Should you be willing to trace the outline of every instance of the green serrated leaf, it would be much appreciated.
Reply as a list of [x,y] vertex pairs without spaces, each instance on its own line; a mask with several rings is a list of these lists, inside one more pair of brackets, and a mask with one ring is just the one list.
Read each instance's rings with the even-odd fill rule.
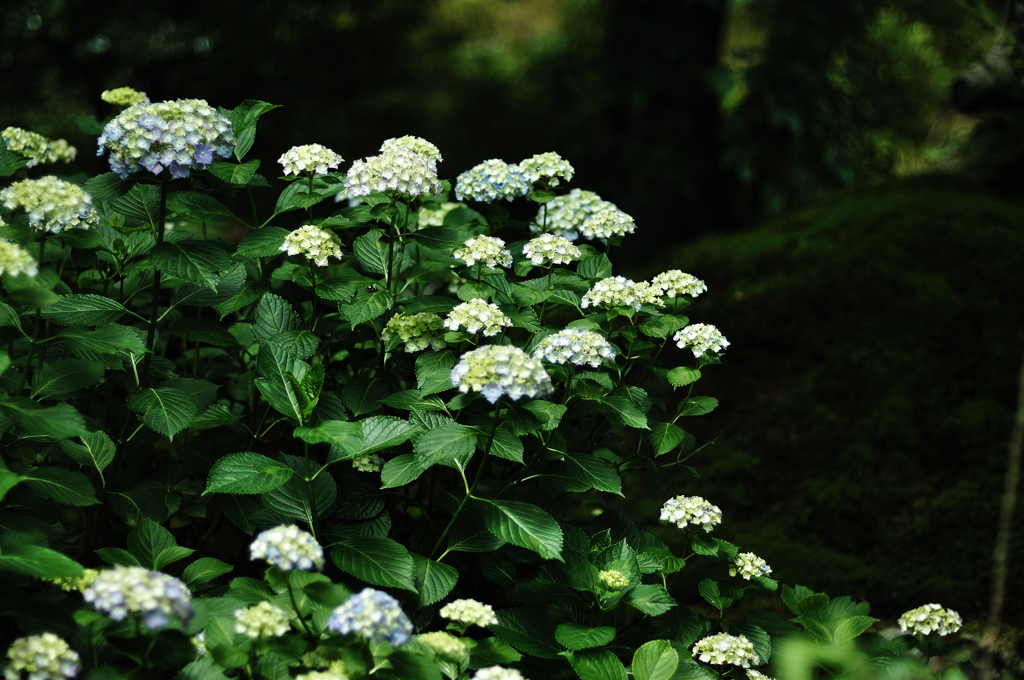
[[256,453],[243,452],[226,455],[216,461],[210,472],[206,488],[202,495],[213,493],[250,494],[260,494],[274,490],[288,482],[295,474],[289,466]]
[[607,626],[594,628],[574,623],[563,623],[557,626],[555,634],[557,641],[571,651],[575,651],[605,646],[614,639],[616,632],[615,627]]
[[757,654],[760,660],[758,665],[768,662],[771,658],[772,648],[770,637],[764,630],[757,626],[752,624],[747,623],[745,624],[730,624],[730,633],[735,628],[735,634],[740,635],[744,635],[752,643]]
[[692,397],[687,400],[680,413],[681,416],[698,416],[707,414],[714,410],[718,404],[718,399],[711,397],[700,396]]
[[671,680],[679,665],[679,655],[668,640],[653,640],[644,644],[635,652],[632,663],[632,669],[634,680]]
[[356,300],[352,302],[343,302],[339,304],[339,309],[350,323],[353,330],[359,324],[378,318],[393,306],[394,298],[391,293],[383,289],[368,290],[367,288],[358,288]]
[[542,558],[563,561],[561,554],[562,544],[562,532],[557,522],[546,512],[535,505],[519,501],[489,500],[481,500],[476,503],[483,514],[485,526],[495,537],[538,553]]
[[621,479],[615,467],[606,461],[587,453],[567,453],[564,458],[567,470],[571,476],[578,484],[571,489],[575,491],[585,491],[592,488],[601,491],[613,493],[622,496],[622,488]]
[[236,219],[229,209],[216,199],[207,194],[189,191],[179,191],[169,195],[167,201],[168,210],[178,216],[184,217],[194,222],[209,224],[217,224]]
[[495,612],[500,624],[488,626],[499,638],[522,653],[545,659],[560,659],[562,650],[555,637],[556,623],[549,615],[539,609],[511,608]]
[[146,518],[141,521],[129,535],[127,541],[128,550],[138,559],[140,564],[150,569],[158,569],[155,565],[157,555],[168,548],[175,547],[177,543],[170,531],[150,519]]
[[173,546],[165,549],[158,554],[155,559],[153,568],[156,570],[162,570],[168,565],[185,558],[193,554],[195,550],[181,546]]
[[11,421],[33,434],[52,437],[57,440],[86,435],[87,431],[82,414],[69,404],[61,403],[48,407],[23,397],[0,397],[0,411]]
[[458,580],[458,571],[450,565],[432,560],[415,553],[410,553],[415,563],[415,585],[419,595],[419,603],[421,607],[434,604],[445,598],[454,588]]
[[0,553],[0,573],[7,572],[38,578],[79,577],[83,572],[82,566],[70,558],[56,551],[46,547],[25,542],[14,545],[2,545]]
[[624,601],[646,614],[653,616],[661,615],[678,605],[663,586],[658,584],[639,584],[627,592]]
[[686,432],[680,427],[672,423],[662,422],[656,422],[651,425],[650,440],[656,456],[662,455],[674,449],[682,443],[686,436]]
[[475,450],[477,443],[477,434],[472,428],[454,423],[449,423],[431,429],[424,433],[416,442],[414,447],[416,459],[419,465],[425,469],[435,464],[454,459],[460,459],[470,456]]
[[208,168],[214,176],[230,184],[240,185],[244,185],[248,183],[256,172],[260,164],[260,160],[254,160],[243,163],[237,163],[222,161],[212,163]]
[[127,402],[128,407],[137,413],[140,419],[153,430],[171,438],[177,433],[186,428],[197,413],[196,403],[187,393],[179,389],[167,387],[140,390],[130,395]]
[[231,267],[231,260],[226,252],[211,242],[203,241],[193,241],[171,242],[165,241],[155,247],[148,257],[153,267],[174,277],[197,285],[216,290],[220,279],[219,273]]
[[391,539],[376,537],[353,537],[338,543],[331,551],[331,558],[340,569],[370,584],[388,587],[395,587],[416,592],[414,577],[415,568],[413,557],[405,547]]
[[159,220],[160,190],[157,186],[146,184],[135,184],[127,193],[113,200],[110,205],[117,212],[123,215],[137,219],[146,224],[156,225]]
[[614,653],[608,650],[585,650],[573,654],[571,661],[572,668],[582,680],[627,680],[627,672],[622,663]]
[[124,306],[112,299],[98,295],[86,294],[70,294],[62,296],[55,302],[41,311],[41,317],[53,320],[59,324],[66,326],[82,325],[87,326],[101,326],[114,323],[128,311]]
[[701,595],[707,602],[720,611],[725,609],[731,604],[731,600],[722,596],[717,582],[711,579],[704,579],[698,585],[698,590]]
[[190,564],[182,571],[181,580],[190,587],[208,582],[222,575],[230,572],[234,567],[218,559],[207,557],[201,557]]
[[589,279],[604,279],[612,276],[613,269],[611,261],[604,253],[583,258],[579,263],[577,267],[577,274],[582,277]]
[[[394,268],[394,264],[388,269],[388,259],[389,243],[383,240],[384,232],[378,229],[372,229],[358,237],[353,243],[353,253],[366,272],[383,275],[390,273]],[[400,262],[400,248],[394,248],[396,257],[393,262]]]
[[414,454],[402,454],[386,462],[381,471],[382,489],[394,488],[406,485],[417,479],[426,469],[417,460]]
[[457,361],[455,355],[450,349],[439,352],[427,352],[416,358],[415,366],[417,381],[417,387],[423,396],[445,391],[453,387],[451,380],[451,371]]
[[33,387],[32,398],[58,398],[91,386],[103,380],[104,374],[104,368],[102,364],[88,360],[69,358],[62,358],[46,364],[33,376]]
[[81,507],[99,504],[94,488],[89,480],[84,474],[58,467],[29,468],[29,470],[20,472],[22,483],[34,492],[45,498],[67,505]]
[[388,395],[388,389],[384,382],[375,378],[359,377],[346,384],[342,393],[342,397],[347,407],[357,416],[374,411],[380,408],[381,400]]
[[524,448],[520,439],[513,434],[505,427],[499,427],[495,434],[489,453],[492,455],[519,463],[523,463]]

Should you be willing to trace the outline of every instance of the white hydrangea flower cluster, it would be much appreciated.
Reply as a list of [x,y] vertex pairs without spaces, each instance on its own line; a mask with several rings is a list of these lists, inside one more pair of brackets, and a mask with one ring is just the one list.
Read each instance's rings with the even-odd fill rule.
[[9,660],[4,672],[5,680],[20,680],[23,671],[27,673],[29,680],[60,680],[75,677],[80,669],[80,658],[77,652],[71,649],[67,642],[53,633],[46,633],[16,639],[9,648],[6,655]]
[[505,242],[499,238],[488,236],[478,236],[465,241],[464,246],[454,250],[453,257],[464,260],[468,266],[473,266],[479,262],[490,268],[503,267],[507,268],[512,266],[512,256],[510,251],[504,248]]
[[555,152],[545,152],[531,157],[520,162],[518,167],[524,178],[531,185],[544,177],[551,187],[557,186],[562,178],[567,182],[571,180],[574,174],[574,167]]
[[962,626],[961,616],[954,610],[944,608],[935,602],[908,611],[901,615],[898,620],[901,631],[925,634],[936,633],[941,636],[957,632]]
[[551,233],[573,241],[579,237],[580,226],[596,213],[605,209],[617,209],[616,205],[602,199],[595,192],[573,188],[568,194],[556,197],[541,207],[530,226],[531,233]]
[[585,238],[593,240],[598,239],[605,241],[614,236],[622,236],[635,231],[635,222],[631,216],[616,208],[604,208],[593,214],[580,225],[579,232]]
[[285,177],[291,174],[298,175],[326,175],[330,169],[336,169],[344,159],[334,151],[322,145],[314,143],[309,145],[295,146],[284,153],[278,160],[283,168]]
[[51,140],[40,134],[17,127],[10,126],[2,130],[0,134],[9,149],[29,159],[26,167],[32,168],[41,163],[52,163],[60,161],[67,163],[73,161],[77,155],[77,149],[69,144],[65,139]]
[[548,263],[555,264],[566,264],[581,259],[581,251],[564,237],[549,233],[545,233],[529,241],[523,248],[523,255],[529,258],[533,265],[540,266]]
[[680,495],[669,499],[663,506],[660,516],[661,521],[675,523],[678,528],[682,529],[691,524],[702,527],[706,532],[711,532],[716,524],[720,524],[722,520],[722,513],[720,509],[701,497],[695,496],[684,496]]
[[126,107],[133,106],[137,104],[148,104],[150,101],[146,93],[141,91],[137,91],[130,87],[125,86],[110,90],[106,90],[101,93],[100,97],[102,101],[118,106]]
[[499,199],[510,201],[517,197],[526,195],[530,187],[518,165],[509,164],[499,159],[489,159],[464,172],[457,177],[455,191],[456,198],[460,201],[467,199],[485,203],[491,203]]
[[671,298],[683,295],[695,297],[708,290],[704,282],[691,275],[680,270],[669,270],[654,277],[651,282],[652,286],[661,290],[663,294]]
[[576,365],[587,364],[597,369],[604,361],[614,361],[617,353],[615,349],[600,333],[576,327],[570,327],[542,339],[535,348],[533,354],[535,358],[558,364],[570,363]]
[[507,669],[500,666],[492,666],[479,669],[473,676],[472,680],[526,680],[520,672],[514,669]]
[[437,209],[420,208],[417,213],[418,217],[418,225],[420,228],[431,227],[440,227],[444,225],[444,221],[449,212],[461,207],[465,207],[463,203],[451,202],[445,202]]
[[441,194],[442,188],[437,173],[437,164],[442,158],[434,145],[414,136],[386,140],[382,146],[380,155],[368,157],[354,162],[348,171],[344,185],[346,197],[350,199],[376,192],[390,191],[410,196]]
[[372,473],[381,471],[385,461],[379,455],[370,453],[352,459],[352,466],[356,471]]
[[501,311],[499,307],[481,298],[475,298],[453,308],[443,323],[444,327],[452,331],[457,331],[461,328],[465,328],[468,333],[477,333],[482,331],[484,336],[490,337],[499,333],[503,327],[513,326],[512,320]]
[[396,314],[388,321],[382,332],[382,339],[386,342],[397,336],[405,345],[405,351],[410,354],[430,347],[435,350],[440,350],[446,348],[446,343],[443,337],[445,323],[438,314],[428,313],[420,313],[410,315]]
[[290,571],[295,569],[310,570],[314,568],[321,569],[325,563],[323,549],[313,536],[294,525],[281,525],[259,533],[250,547],[251,559],[261,559],[285,571]]
[[332,231],[313,225],[304,225],[288,234],[279,249],[291,255],[296,255],[300,254],[307,259],[312,261],[318,266],[328,266],[328,257],[342,258],[341,242]]
[[380,152],[384,154],[410,152],[423,156],[435,164],[444,161],[438,148],[433,144],[419,137],[407,135],[399,138],[391,138],[384,141],[380,148]]
[[644,304],[660,306],[664,304],[659,290],[646,282],[635,282],[620,276],[616,276],[603,279],[595,283],[588,292],[584,294],[581,305],[583,309],[590,306],[619,307],[630,307],[635,311],[639,311]]
[[88,229],[94,227],[100,220],[93,206],[91,197],[77,185],[61,180],[54,176],[46,176],[38,179],[28,179],[17,182],[0,191],[0,199],[8,209],[22,208],[28,213],[30,226],[37,230],[58,233],[65,229]]
[[484,627],[498,624],[498,620],[491,606],[472,599],[459,599],[451,602],[443,607],[439,613],[441,617],[455,622]]
[[689,347],[696,359],[709,350],[719,352],[730,344],[714,325],[706,324],[691,324],[678,331],[672,337],[680,349]]
[[31,255],[17,244],[0,239],[0,275],[7,273],[13,276],[24,274],[31,278],[38,274],[38,264]]
[[148,628],[155,629],[166,627],[171,619],[186,621],[193,615],[189,590],[180,580],[169,575],[137,566],[117,566],[103,570],[83,594],[85,601],[90,603],[98,611],[103,612],[116,621],[123,620],[128,614],[141,614]]
[[279,607],[267,601],[262,601],[255,605],[247,608],[239,609],[234,612],[236,633],[255,639],[263,637],[278,637],[287,633],[290,627],[287,612]]
[[336,669],[332,668],[325,671],[311,671],[307,673],[296,676],[294,680],[349,680],[349,676],[343,671],[343,665],[341,669]]
[[773,680],[775,679],[756,670],[750,669],[745,670],[748,680]]
[[493,405],[503,394],[516,401],[523,396],[534,398],[546,395],[553,391],[552,381],[539,360],[533,358],[517,347],[508,345],[486,345],[465,353],[451,371],[451,383],[464,393],[471,390],[479,392]]
[[598,573],[598,577],[607,587],[616,589],[628,587],[630,583],[629,579],[618,570],[603,570]]
[[730,576],[735,576],[738,574],[745,580],[749,580],[754,577],[758,577],[767,576],[772,573],[771,567],[767,564],[765,560],[750,552],[738,554],[733,560],[733,564],[730,568],[729,572]]
[[387,641],[394,647],[398,647],[408,642],[413,631],[413,624],[401,608],[397,600],[385,592],[366,587],[335,609],[327,624],[328,629],[343,634],[353,633],[367,638],[376,643]]
[[230,158],[234,147],[234,135],[230,121],[204,100],[183,99],[163,102],[137,104],[124,110],[105,126],[98,140],[98,156],[109,150],[111,169],[123,179],[130,174],[144,169],[157,176],[166,168],[172,178],[188,177],[192,168],[203,170],[217,158]]
[[752,665],[759,665],[761,661],[751,641],[743,635],[735,636],[724,633],[720,633],[700,639],[692,649],[693,656],[703,662],[718,665],[730,664],[748,668]]
[[415,640],[427,646],[438,655],[453,657],[460,657],[466,652],[466,646],[462,640],[446,632],[438,631],[416,635]]

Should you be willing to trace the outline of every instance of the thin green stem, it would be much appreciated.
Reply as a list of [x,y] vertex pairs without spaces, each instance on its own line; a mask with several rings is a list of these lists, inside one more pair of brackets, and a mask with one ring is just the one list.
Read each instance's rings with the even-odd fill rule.
[[[311,200],[313,193],[313,187],[314,175],[311,171],[308,177],[308,194]],[[307,215],[310,222],[312,221],[312,210],[313,206],[311,204],[307,209]]]
[[292,607],[295,612],[300,624],[311,641],[315,641],[316,639],[308,625],[303,618],[296,601],[292,586],[289,579],[287,582],[287,587],[289,594]]
[[[147,353],[143,361],[142,374],[142,385],[149,385],[149,370],[153,352],[156,327],[158,319],[161,271],[157,268],[154,273],[152,298],[149,323],[146,344]],[[162,181],[161,186],[160,204],[158,220],[156,227],[156,235],[157,249],[163,244],[166,216],[167,190],[168,190],[169,178],[165,176]]]
[[310,530],[315,539],[318,533],[318,514],[315,495],[313,487],[313,477],[311,474],[311,460],[309,443],[305,441],[304,447],[305,479],[309,498],[311,518],[310,525]]
[[[39,330],[42,324],[41,317],[41,308],[37,307],[35,317],[32,336],[30,340],[29,349],[25,364],[16,393],[20,393],[26,382],[31,368],[32,359],[34,354],[38,339]],[[45,252],[46,234],[44,233],[40,240],[39,253],[39,266],[43,266]]]

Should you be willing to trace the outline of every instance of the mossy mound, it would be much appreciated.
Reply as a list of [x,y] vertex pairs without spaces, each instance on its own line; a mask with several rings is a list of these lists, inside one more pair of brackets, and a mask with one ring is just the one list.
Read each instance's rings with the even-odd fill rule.
[[[720,432],[724,435],[694,461],[703,479],[678,479],[679,493],[699,493],[722,507],[726,518],[721,534],[766,558],[780,580],[869,600],[876,615],[890,616],[927,602],[939,602],[969,617],[981,617],[989,605],[992,556],[1024,342],[1024,208],[966,188],[952,178],[897,182],[845,195],[748,233],[710,240],[675,251],[658,269],[679,268],[706,280],[710,290],[691,307],[693,322],[714,323],[732,343],[722,365],[705,368],[697,392],[718,397],[721,407],[691,425],[703,440]],[[1020,503],[1010,565],[1011,576],[1024,560],[1024,503]],[[1024,582],[1012,577],[1006,602],[1022,601]],[[1024,623],[1022,610],[1008,606],[1003,616],[1016,625]],[[692,359],[679,352],[679,364],[692,365]]]

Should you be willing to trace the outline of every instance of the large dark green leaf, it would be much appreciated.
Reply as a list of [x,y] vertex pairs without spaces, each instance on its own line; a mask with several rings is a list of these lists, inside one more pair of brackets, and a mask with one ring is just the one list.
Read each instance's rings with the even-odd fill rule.
[[210,242],[200,241],[165,242],[157,245],[150,254],[149,260],[156,269],[182,280],[216,290],[219,280],[219,273],[231,267],[231,260],[225,251]]
[[680,661],[678,652],[672,646],[669,640],[653,640],[644,644],[635,652],[632,663],[633,676],[635,680],[670,680],[675,673]]
[[663,585],[657,584],[640,584],[630,590],[625,597],[625,601],[650,616],[657,616],[666,612],[677,605]]
[[124,195],[113,200],[111,204],[115,211],[123,215],[137,219],[147,224],[157,224],[159,215],[160,197],[160,190],[157,186],[146,184],[136,184]]
[[290,331],[299,330],[301,325],[301,320],[298,314],[294,312],[290,304],[278,295],[269,293],[262,296],[253,313],[252,331],[257,340],[262,344],[271,342],[278,336]]
[[141,565],[151,569],[157,568],[155,564],[157,556],[165,549],[177,546],[177,543],[170,531],[148,518],[142,520],[130,534],[127,539],[128,550],[138,559]]
[[104,376],[104,368],[102,364],[88,360],[69,358],[62,358],[46,364],[33,376],[33,398],[55,398],[70,394],[87,387],[94,385],[102,380]]
[[451,422],[429,430],[419,437],[414,446],[417,462],[425,469],[437,463],[455,459],[461,459],[472,454],[476,447],[477,441],[477,433],[471,428]]
[[63,504],[81,507],[99,503],[92,484],[84,474],[58,467],[41,467],[28,470],[20,473],[24,484],[33,491],[43,497]]
[[0,397],[0,411],[17,425],[34,434],[53,437],[55,439],[64,439],[88,434],[82,415],[70,404],[61,403],[48,407],[23,397]]
[[210,472],[206,489],[203,493],[259,494],[268,492],[278,488],[293,478],[295,474],[290,466],[255,453],[244,452],[225,455],[217,460]]
[[237,163],[222,161],[212,163],[209,167],[210,172],[218,178],[230,184],[241,185],[247,184],[252,178],[260,164],[260,160],[253,160],[243,163]]
[[361,580],[374,585],[400,588],[416,592],[414,577],[415,569],[413,558],[407,549],[399,543],[391,539],[376,537],[353,537],[341,542],[331,549],[331,558],[339,568]]
[[382,489],[394,488],[405,485],[417,479],[426,469],[417,460],[414,454],[402,454],[386,462],[381,472]]
[[189,587],[208,582],[219,576],[230,572],[234,567],[220,560],[209,557],[204,557],[196,560],[187,566],[182,573],[181,578]]
[[286,229],[274,226],[270,226],[251,231],[239,242],[235,255],[255,258],[276,256],[281,253],[281,246],[290,232]]
[[561,556],[562,538],[561,528],[551,515],[535,505],[519,501],[483,500],[478,502],[477,507],[482,510],[486,527],[496,537],[518,546],[532,550],[543,558],[564,561]]
[[571,665],[581,680],[627,680],[626,670],[621,661],[610,650],[585,650],[573,654]]
[[96,469],[100,474],[102,480],[102,472],[113,460],[115,452],[115,446],[112,440],[102,431],[84,433],[81,437],[82,444],[75,443],[68,439],[60,440],[60,445],[66,454],[81,465],[87,465]]
[[556,638],[558,642],[570,650],[575,651],[605,646],[614,639],[616,632],[615,627],[607,626],[594,628],[574,623],[563,623],[556,628]]
[[[388,272],[388,258],[389,246],[388,242],[382,240],[384,232],[377,229],[371,229],[366,233],[356,238],[353,244],[353,252],[356,258],[367,272],[382,275]],[[394,262],[400,262],[400,252],[401,248],[397,247],[393,249],[395,255]]]
[[219,201],[211,196],[197,192],[181,191],[169,195],[167,201],[167,209],[179,216],[182,216],[197,223],[218,224],[235,219],[232,213]]
[[655,455],[661,455],[672,450],[684,441],[686,433],[682,428],[672,423],[662,422],[657,422],[652,424],[651,428],[650,439]]
[[500,624],[489,627],[498,637],[522,653],[546,659],[558,659],[562,650],[555,637],[556,623],[549,615],[538,609],[521,609],[511,608],[495,612]]
[[410,553],[415,563],[415,583],[419,596],[419,606],[426,606],[436,603],[448,596],[455,586],[459,575],[457,570],[450,565],[432,560],[415,553]]
[[440,352],[427,352],[417,357],[415,365],[416,369],[417,387],[424,396],[447,390],[453,387],[450,376],[456,361],[454,353],[448,349]]
[[60,297],[58,301],[42,310],[41,314],[43,318],[51,319],[64,326],[101,326],[113,323],[128,312],[124,306],[112,299],[98,295],[86,294],[68,294]]
[[31,537],[23,535],[13,537],[9,533],[0,545],[0,572],[14,573],[38,578],[79,577],[83,572],[82,566],[70,558],[49,548],[31,543]]
[[169,387],[142,389],[129,396],[127,406],[137,413],[140,419],[153,430],[171,438],[177,433],[186,428],[197,413],[196,403],[187,393],[180,389]]
[[615,467],[606,461],[587,453],[566,453],[564,458],[567,472],[581,487],[572,487],[578,491],[587,490],[591,488],[623,496],[621,480]]

